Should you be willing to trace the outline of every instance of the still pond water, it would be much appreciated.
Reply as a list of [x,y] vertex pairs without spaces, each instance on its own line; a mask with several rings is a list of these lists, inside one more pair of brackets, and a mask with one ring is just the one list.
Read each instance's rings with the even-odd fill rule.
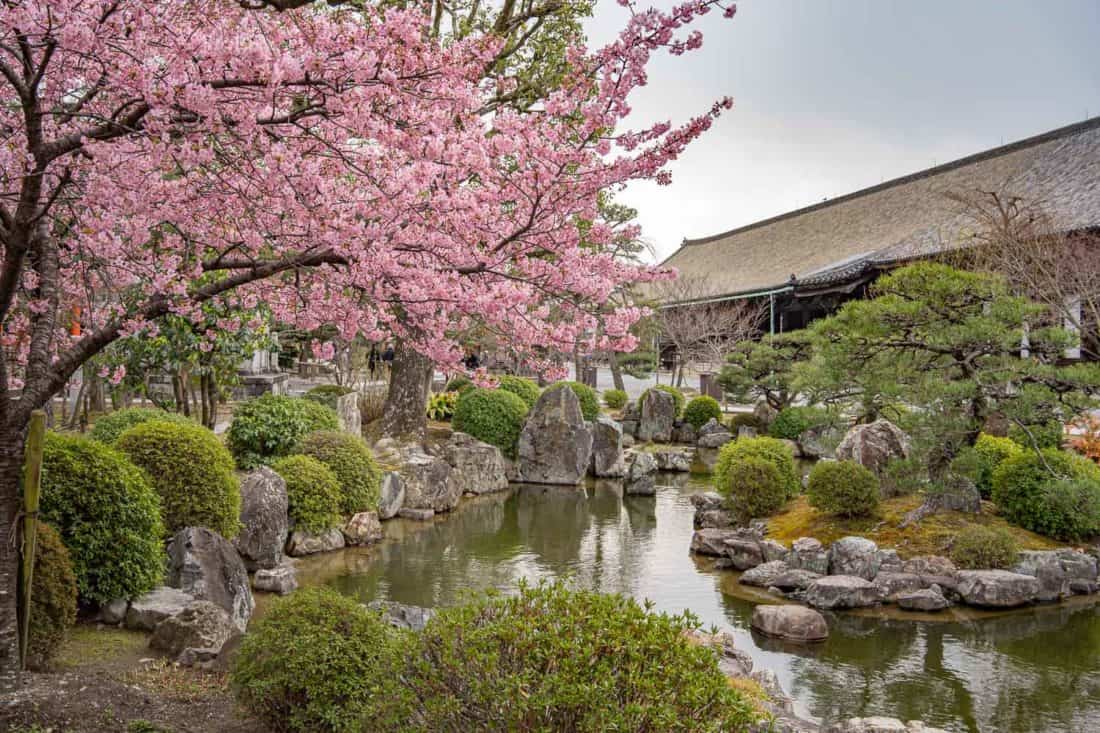
[[386,523],[387,541],[373,548],[348,550],[308,560],[300,565],[300,578],[308,585],[325,584],[364,601],[384,599],[431,608],[454,603],[471,590],[487,588],[514,589],[517,580],[569,576],[585,587],[653,600],[658,610],[694,612],[706,626],[714,625],[735,635],[738,647],[750,653],[757,668],[772,668],[795,701],[798,714],[822,721],[877,714],[924,721],[950,730],[1015,733],[1100,731],[1100,604],[1088,602],[994,615],[893,616],[844,614],[829,616],[831,638],[814,647],[783,646],[749,631],[755,597],[737,584],[735,573],[711,570],[709,561],[689,555],[693,511],[688,496],[708,486],[685,475],[660,474],[657,497],[620,497],[616,491],[592,486],[584,490],[529,487],[467,501],[453,513],[426,524],[396,520]]

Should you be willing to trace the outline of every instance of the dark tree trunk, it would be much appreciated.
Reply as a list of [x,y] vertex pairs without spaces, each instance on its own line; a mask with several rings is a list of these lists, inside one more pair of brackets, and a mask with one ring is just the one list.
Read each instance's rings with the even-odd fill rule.
[[178,373],[172,375],[172,383],[173,391],[176,403],[176,411],[186,416],[190,416],[190,407],[186,392],[181,375]]
[[420,438],[427,428],[426,404],[434,366],[431,360],[406,346],[400,340],[395,347],[395,354],[391,369],[390,380],[381,423],[381,431],[386,437],[405,438]]
[[100,413],[106,412],[106,398],[103,381],[96,373],[96,370],[90,365],[85,365],[84,377],[88,386],[87,395],[88,405],[89,411]]
[[5,427],[0,430],[0,698],[6,697],[18,682],[19,672],[17,603],[16,594],[19,564],[18,526],[15,521],[19,510],[19,498],[18,485],[23,458],[23,430]]
[[200,375],[201,420],[204,426],[212,429],[214,424],[214,415],[216,408],[215,403],[211,400],[212,390],[210,384],[212,380],[212,376],[206,373]]
[[625,391],[625,384],[622,373],[621,367],[615,352],[610,352],[609,359],[610,369],[613,380],[614,388],[621,391]]

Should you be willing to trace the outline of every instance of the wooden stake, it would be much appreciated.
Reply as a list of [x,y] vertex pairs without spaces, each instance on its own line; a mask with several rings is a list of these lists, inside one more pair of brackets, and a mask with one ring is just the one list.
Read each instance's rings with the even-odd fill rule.
[[21,586],[20,626],[19,647],[21,668],[25,669],[29,639],[29,628],[34,565],[36,550],[37,520],[41,482],[44,445],[45,421],[45,412],[41,410],[34,410],[31,415],[25,450],[25,473],[23,487],[24,505]]

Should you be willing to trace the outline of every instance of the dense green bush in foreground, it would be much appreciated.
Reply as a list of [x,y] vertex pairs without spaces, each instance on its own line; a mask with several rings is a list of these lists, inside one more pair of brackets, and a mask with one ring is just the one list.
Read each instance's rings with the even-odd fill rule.
[[522,587],[515,596],[488,595],[460,607],[439,611],[419,636],[391,629],[356,603],[322,590],[300,592],[275,606],[245,639],[231,676],[233,688],[244,707],[278,731],[396,731],[420,733],[479,731],[533,731],[591,733],[607,731],[652,731],[711,732],[744,730],[758,717],[749,703],[719,670],[714,650],[690,642],[684,634],[698,625],[692,616],[656,614],[621,596],[570,590],[557,583]]
[[187,424],[197,424],[192,420],[180,414],[154,408],[132,407],[109,413],[97,418],[89,432],[89,437],[107,444],[113,444],[123,432],[139,424],[151,421],[158,421]]
[[723,465],[715,480],[716,489],[725,497],[728,508],[745,520],[771,515],[781,508],[787,499],[787,491],[781,474],[773,463],[761,457],[748,456],[727,462]]
[[728,484],[727,474],[732,463],[746,458],[761,458],[773,464],[779,473],[787,499],[793,498],[802,490],[790,448],[779,439],[767,437],[756,437],[729,442],[721,448],[715,469],[716,485]]

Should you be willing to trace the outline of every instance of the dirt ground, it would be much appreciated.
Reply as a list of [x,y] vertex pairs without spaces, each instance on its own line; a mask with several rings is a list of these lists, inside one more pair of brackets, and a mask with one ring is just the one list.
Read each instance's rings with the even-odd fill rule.
[[147,648],[148,635],[94,624],[80,624],[73,629],[52,670],[25,674],[21,688],[12,699],[0,701],[0,731],[19,733],[82,733],[114,731],[125,733],[262,733],[267,728],[242,716],[235,707],[224,675],[201,672],[179,667]]

